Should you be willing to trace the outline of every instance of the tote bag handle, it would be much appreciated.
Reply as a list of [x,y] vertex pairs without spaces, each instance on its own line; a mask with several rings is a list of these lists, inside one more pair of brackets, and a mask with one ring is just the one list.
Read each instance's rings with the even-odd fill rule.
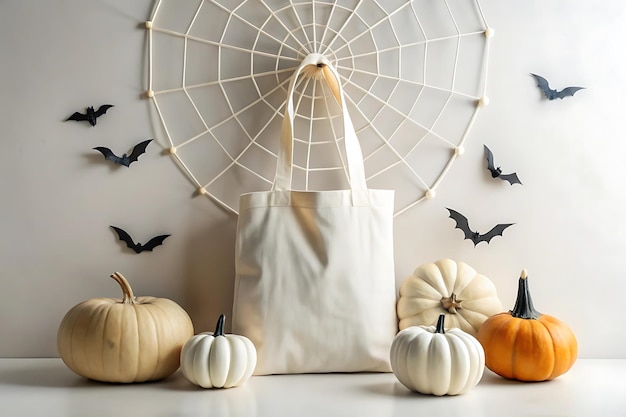
[[343,117],[344,139],[350,189],[354,191],[367,189],[365,177],[362,153],[355,130],[347,110],[344,92],[340,82],[338,73],[325,56],[320,54],[312,53],[305,58],[293,74],[289,84],[287,102],[281,132],[276,174],[272,190],[283,191],[292,190],[293,156],[294,124],[294,109],[293,98],[296,81],[304,68],[309,65],[323,65],[323,74],[342,110]]

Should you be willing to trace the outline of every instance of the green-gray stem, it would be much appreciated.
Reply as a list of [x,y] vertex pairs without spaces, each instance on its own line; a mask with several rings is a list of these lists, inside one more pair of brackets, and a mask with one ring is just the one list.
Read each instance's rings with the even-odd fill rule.
[[518,290],[516,302],[514,308],[510,312],[513,317],[527,319],[537,319],[542,315],[534,307],[528,287],[527,274],[526,270],[522,270],[518,284]]

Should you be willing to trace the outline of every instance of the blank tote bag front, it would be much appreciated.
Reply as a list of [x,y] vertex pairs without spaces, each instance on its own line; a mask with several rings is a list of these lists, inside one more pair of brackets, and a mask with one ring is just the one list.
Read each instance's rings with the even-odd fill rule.
[[[337,72],[323,55],[311,54],[305,58],[290,80],[275,181],[271,191],[250,193],[241,195],[236,242],[236,275],[233,314],[233,333],[245,335],[253,341],[259,355],[255,375],[297,373],[355,372],[363,371],[390,372],[389,350],[397,329],[393,247],[393,190],[368,190],[365,180],[362,155],[355,132],[347,111],[346,102]],[[293,93],[297,78],[307,65],[322,66],[325,77],[342,107],[347,165],[351,189],[327,191],[296,191],[291,189],[294,121]]]

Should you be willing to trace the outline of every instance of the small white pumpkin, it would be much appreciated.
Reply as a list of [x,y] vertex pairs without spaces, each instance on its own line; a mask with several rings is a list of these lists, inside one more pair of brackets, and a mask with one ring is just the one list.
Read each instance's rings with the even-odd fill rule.
[[241,385],[251,376],[256,366],[257,357],[255,345],[245,336],[228,334],[224,333],[225,316],[221,314],[218,320],[215,332],[204,332],[190,338],[184,345],[181,352],[180,360],[182,373],[191,383],[206,388],[229,388]]
[[412,326],[400,331],[396,336],[392,344],[390,355],[392,370],[399,381],[410,390],[425,394],[432,394],[438,396],[463,394],[476,385],[482,377],[485,365],[485,356],[483,348],[476,338],[457,328],[444,330],[444,323],[445,315],[441,313],[436,326]]

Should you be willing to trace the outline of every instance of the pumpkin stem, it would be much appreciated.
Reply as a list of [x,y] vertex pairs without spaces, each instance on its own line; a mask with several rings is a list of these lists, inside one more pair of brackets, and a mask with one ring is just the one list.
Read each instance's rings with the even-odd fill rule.
[[134,304],[136,303],[134,294],[130,285],[126,278],[119,272],[114,272],[111,276],[120,286],[122,290],[123,294],[123,298],[122,303],[125,304]]
[[455,293],[452,293],[450,297],[442,297],[441,301],[442,307],[450,313],[455,314],[457,313],[457,309],[458,309],[462,308],[461,304],[464,300],[457,300],[456,295]]
[[437,322],[435,333],[437,333],[444,334],[445,332],[444,326],[445,314],[440,314],[440,315]]
[[214,337],[220,336],[224,336],[225,335],[224,331],[225,315],[221,314],[218,319],[217,323],[216,328],[213,334]]
[[528,283],[527,279],[528,275],[525,269],[521,271],[518,283],[518,290],[516,302],[514,308],[510,312],[513,317],[527,319],[537,319],[542,315],[534,308],[532,300],[528,287]]

